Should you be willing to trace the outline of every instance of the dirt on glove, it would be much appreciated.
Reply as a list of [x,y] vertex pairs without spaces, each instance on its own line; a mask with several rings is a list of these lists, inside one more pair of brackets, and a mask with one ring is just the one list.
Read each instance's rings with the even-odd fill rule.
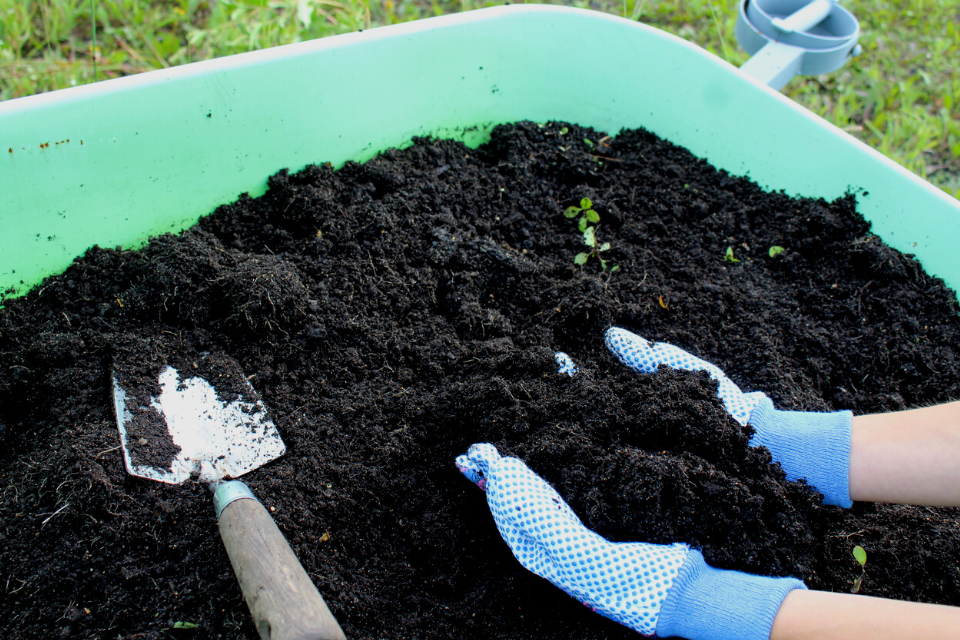
[[[475,151],[457,142],[421,139],[364,163],[277,173],[263,198],[240,197],[180,235],[158,236],[140,250],[91,249],[67,270],[0,310],[0,635],[7,639],[257,638],[219,537],[207,488],[193,483],[173,487],[129,476],[124,470],[111,397],[110,370],[118,349],[143,348],[143,363],[221,352],[235,358],[263,397],[289,450],[285,456],[243,478],[271,512],[350,639],[632,638],[636,634],[595,614],[518,565],[496,530],[482,494],[452,464],[473,442],[491,442],[553,483],[587,525],[610,539],[690,543],[716,567],[803,578],[811,588],[848,592],[861,570],[850,551],[861,544],[869,554],[861,593],[960,606],[960,510],[857,503],[850,511],[828,506],[805,484],[788,482],[765,450],[748,448],[749,431],[727,416],[707,375],[666,370],[647,376],[628,371],[603,347],[602,331],[613,324],[676,345],[720,366],[745,391],[763,390],[780,409],[886,411],[960,399],[960,320],[956,296],[911,257],[885,246],[856,211],[858,192],[831,202],[767,192],[641,130],[612,137],[573,124],[498,126],[490,142]],[[594,254],[578,267],[574,256],[589,249],[566,209],[588,197],[600,218],[594,229],[606,270]],[[576,378],[558,373],[553,352],[566,351],[581,369]]]

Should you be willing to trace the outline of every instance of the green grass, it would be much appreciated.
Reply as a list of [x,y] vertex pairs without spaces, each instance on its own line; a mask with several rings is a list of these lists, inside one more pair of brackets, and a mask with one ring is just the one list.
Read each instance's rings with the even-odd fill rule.
[[[497,4],[486,0],[51,0],[0,0],[0,101],[8,99],[236,53]],[[960,199],[960,26],[960,0],[845,0],[844,5],[861,21],[863,54],[835,74],[795,79],[783,91],[789,97]],[[739,66],[749,57],[738,47],[734,33],[738,0],[588,0],[562,3],[611,13],[647,23],[686,39]]]

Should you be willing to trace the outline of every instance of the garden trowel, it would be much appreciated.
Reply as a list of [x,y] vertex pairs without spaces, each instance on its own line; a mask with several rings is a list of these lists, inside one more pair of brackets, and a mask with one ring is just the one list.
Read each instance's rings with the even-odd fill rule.
[[[343,632],[268,512],[243,482],[228,479],[246,474],[284,454],[285,447],[260,398],[235,361],[224,355],[201,353],[192,362],[179,364],[193,375],[185,375],[174,366],[161,362],[150,350],[118,348],[112,379],[115,408],[126,469],[132,475],[175,485],[193,479],[207,484],[214,492],[214,500],[221,536],[260,636],[266,640],[344,640]],[[150,343],[134,340],[140,346]]]

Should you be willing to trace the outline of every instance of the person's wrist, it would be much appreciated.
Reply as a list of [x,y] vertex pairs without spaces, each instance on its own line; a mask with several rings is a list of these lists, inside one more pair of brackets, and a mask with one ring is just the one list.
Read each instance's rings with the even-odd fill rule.
[[734,571],[716,569],[708,565],[699,551],[691,550],[677,577],[674,581],[660,610],[656,631],[658,637],[682,637],[691,640],[768,640],[775,615],[790,590],[807,588],[802,581],[792,578],[771,578]]
[[789,480],[804,480],[824,495],[824,503],[849,508],[852,504],[849,491],[849,467],[853,412],[847,411],[825,413],[777,410],[769,398],[764,398],[751,413],[748,424],[756,431],[750,442],[751,446],[766,446],[770,451],[774,461],[779,462]]

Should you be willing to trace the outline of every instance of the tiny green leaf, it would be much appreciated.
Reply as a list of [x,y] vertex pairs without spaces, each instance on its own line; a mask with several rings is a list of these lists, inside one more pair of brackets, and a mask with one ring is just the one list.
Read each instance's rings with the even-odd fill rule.
[[601,258],[597,258],[600,260],[602,271],[606,271],[607,267],[608,261],[605,260]]
[[594,147],[594,143],[589,139],[588,138],[584,138],[583,141],[588,147],[592,148]]
[[592,223],[598,223],[600,219],[599,214],[595,210],[591,209],[587,209],[585,213],[588,220]]
[[579,219],[578,224],[578,228],[580,232],[584,232],[587,227],[588,221],[586,217],[584,216]]
[[620,269],[620,267],[619,265],[615,265],[610,269],[611,273],[616,271]]
[[609,242],[606,242],[602,244],[598,250],[600,252],[609,251],[610,247],[611,246]]
[[562,127],[560,131],[560,135],[565,135],[569,132],[569,128],[564,126],[565,127]]
[[580,213],[581,209],[575,206],[570,206],[565,210],[564,214],[566,218],[571,218],[575,217]]
[[580,206],[582,210],[587,210],[592,208],[592,201],[588,198],[584,197],[580,202]]
[[594,227],[587,227],[583,234],[583,238],[584,244],[591,247],[595,247],[596,243],[595,232]]
[[771,246],[768,252],[770,258],[774,258],[784,252],[785,250],[783,247],[774,245],[775,246]]
[[194,629],[199,628],[197,624],[190,622],[182,621],[178,621],[173,624],[172,629]]
[[867,559],[867,555],[865,549],[858,545],[853,548],[852,553],[857,562],[862,566],[865,566]]
[[581,252],[576,255],[574,259],[575,264],[579,265],[583,265],[589,260],[590,254]]
[[732,246],[727,248],[724,256],[724,260],[728,262],[735,263],[741,262],[735,257]]

